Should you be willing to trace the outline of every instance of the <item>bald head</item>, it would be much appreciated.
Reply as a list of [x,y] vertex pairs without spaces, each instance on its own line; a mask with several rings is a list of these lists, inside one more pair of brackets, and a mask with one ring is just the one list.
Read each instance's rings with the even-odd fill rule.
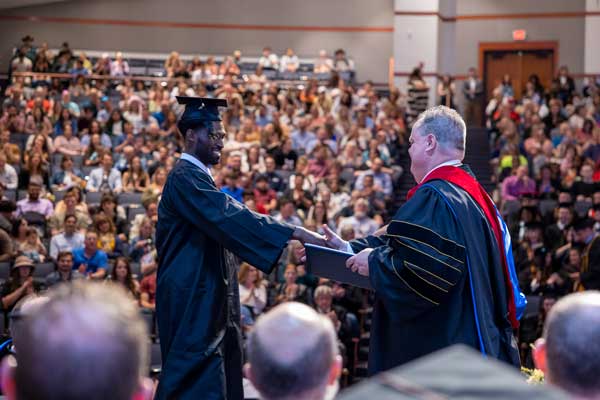
[[575,395],[586,398],[600,398],[600,380],[597,375],[600,370],[600,291],[588,291],[567,296],[557,302],[550,312],[546,323],[544,332],[547,376],[548,381]]
[[300,303],[290,302],[281,305],[259,318],[250,336],[248,346],[249,376],[263,398],[269,400],[295,398],[322,398],[331,379],[332,369],[339,361],[336,334],[330,319],[316,313],[313,309]]
[[59,286],[49,293],[49,299],[44,302],[30,305],[20,328],[16,344],[18,351],[18,363],[14,373],[16,396],[8,396],[22,400],[39,398],[50,399],[113,399],[128,400],[139,394],[141,379],[147,368],[147,335],[145,325],[139,314],[137,307],[132,303],[122,288],[99,283],[73,282],[72,284]]

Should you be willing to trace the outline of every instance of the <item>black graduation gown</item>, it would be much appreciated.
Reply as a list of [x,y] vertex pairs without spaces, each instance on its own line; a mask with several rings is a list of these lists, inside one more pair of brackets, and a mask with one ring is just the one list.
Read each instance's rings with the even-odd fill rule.
[[163,363],[161,376],[156,399],[242,399],[242,351],[240,331],[240,309],[237,276],[237,264],[233,253],[266,273],[270,272],[293,233],[293,227],[276,222],[272,219],[252,212],[229,196],[219,191],[210,177],[190,162],[183,160],[178,162],[169,175],[159,204],[156,239],[159,261],[157,280],[156,308]]
[[[350,242],[355,254],[367,247],[374,249],[369,258],[370,281],[376,293],[370,340],[369,373],[372,374],[392,368],[453,344],[462,343],[479,350],[483,347],[487,355],[519,366],[519,356],[508,315],[506,284],[501,264],[499,250],[492,230],[479,206],[465,191],[446,181],[432,180],[417,190],[413,197],[401,207],[388,227],[387,234],[378,238],[372,236]],[[470,291],[473,286],[481,337],[477,333],[473,296]]]

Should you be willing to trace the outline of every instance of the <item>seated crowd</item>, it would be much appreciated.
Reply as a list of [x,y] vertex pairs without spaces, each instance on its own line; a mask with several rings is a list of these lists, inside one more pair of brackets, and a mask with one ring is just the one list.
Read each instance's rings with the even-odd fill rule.
[[[228,75],[234,78],[242,78],[259,83],[265,83],[268,79],[277,78],[290,80],[300,78],[299,72],[310,73],[302,76],[310,76],[321,80],[330,78],[334,74],[338,74],[349,80],[354,79],[354,62],[348,57],[343,49],[336,49],[332,59],[325,50],[320,50],[315,58],[306,64],[302,63],[292,48],[287,48],[284,54],[279,56],[268,46],[263,48],[258,60],[251,61],[242,58],[242,52],[236,49],[232,55],[223,57],[222,63],[217,62],[215,56],[209,56],[204,60],[197,56],[187,63],[177,51],[171,52],[164,62],[163,68],[157,75],[173,78],[185,78],[196,84],[210,84],[219,80]],[[141,71],[131,68],[128,61],[121,52],[116,52],[113,60],[107,52],[95,59],[87,56],[85,52],[80,52],[76,56],[65,41],[55,56],[45,42],[38,49],[34,46],[32,37],[27,35],[16,49],[16,53],[9,66],[11,72],[26,72],[70,74],[81,84],[85,83],[84,77],[89,75],[98,76],[125,77]]]
[[[393,97],[378,94],[369,82],[357,88],[334,75],[327,86],[311,80],[301,87],[280,85],[261,79],[238,82],[234,73],[225,72],[223,79],[207,81],[176,72],[183,68],[193,74],[192,64],[179,60],[166,63],[166,74],[177,78],[163,85],[132,79],[49,78],[15,76],[6,90],[0,120],[0,259],[10,271],[2,288],[2,306],[6,315],[25,295],[41,291],[59,282],[79,279],[112,280],[122,284],[143,309],[154,309],[157,261],[154,239],[158,202],[168,174],[182,152],[182,138],[176,127],[178,108],[175,95],[225,98],[229,105],[223,116],[227,136],[221,164],[212,167],[212,174],[221,190],[256,211],[290,223],[321,231],[326,224],[347,239],[370,235],[387,221],[397,205],[397,178],[403,173],[398,164],[407,159],[406,132],[402,111]],[[241,263],[239,278],[244,332],[249,334],[257,316],[274,306],[291,300],[305,303],[332,320],[347,366],[351,369],[356,346],[361,335],[361,313],[369,305],[368,292],[310,276],[297,258],[292,243],[271,276],[266,277],[249,264]],[[83,58],[64,47],[49,64],[59,63],[65,70],[87,68]],[[293,51],[278,59],[265,49],[260,63],[292,63]],[[42,47],[35,52],[22,48],[18,54],[36,58],[48,48]],[[54,263],[54,270],[39,276],[47,263]],[[323,61],[329,67],[337,64]]]
[[558,74],[549,87],[543,87],[537,75],[530,76],[521,98],[515,98],[510,76],[506,75],[495,91],[485,110],[486,121],[492,152],[493,179],[497,182],[495,196],[511,229],[514,257],[521,288],[530,300],[530,306],[521,324],[520,337],[523,361],[531,367],[530,344],[541,335],[545,317],[557,299],[572,292],[600,288],[600,148],[600,82],[590,79],[578,90],[566,67],[561,67]]
[[[396,89],[380,95],[369,82],[354,87],[334,73],[326,86],[312,79],[299,87],[278,84],[258,75],[237,81],[235,54],[218,80],[220,66],[210,67],[210,78],[204,71],[213,61],[187,63],[174,53],[165,64],[165,75],[176,78],[163,83],[125,78],[126,62],[119,55],[100,70],[65,46],[53,58],[45,45],[36,50],[30,43],[15,58],[20,64],[60,65],[60,73],[74,70],[72,79],[16,76],[7,89],[1,106],[0,131],[0,262],[11,262],[11,271],[2,288],[2,308],[7,314],[21,298],[61,281],[77,279],[114,280],[123,285],[142,308],[154,309],[157,261],[153,238],[161,192],[167,176],[182,151],[182,139],[176,127],[178,108],[175,95],[223,98],[229,102],[222,119],[227,133],[221,164],[211,170],[219,188],[257,212],[318,231],[326,224],[347,240],[369,235],[388,222],[399,205],[398,179],[407,160],[408,117],[420,104],[412,104]],[[600,106],[600,92],[594,80],[577,90],[566,68],[562,68],[550,87],[544,89],[536,75],[532,76],[521,99],[515,98],[508,76],[496,90],[485,111],[497,189],[493,194],[510,226],[520,287],[532,299],[519,333],[524,363],[531,366],[530,346],[541,334],[546,315],[557,298],[574,291],[600,288]],[[371,300],[369,292],[310,276],[296,257],[293,242],[270,277],[241,262],[239,281],[244,333],[250,333],[257,317],[275,305],[290,301],[305,303],[332,321],[346,367],[352,372],[356,347],[368,325],[366,314]],[[291,50],[281,59],[265,47],[258,68],[286,69],[295,63]],[[56,270],[43,278],[36,275],[37,267],[54,261]],[[82,69],[114,78],[87,80]],[[13,65],[13,72],[37,69]]]

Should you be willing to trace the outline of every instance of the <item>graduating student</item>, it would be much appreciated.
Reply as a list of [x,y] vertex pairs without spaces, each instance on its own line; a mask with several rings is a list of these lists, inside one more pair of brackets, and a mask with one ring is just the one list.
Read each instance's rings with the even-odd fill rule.
[[254,213],[216,187],[210,172],[210,166],[218,164],[225,134],[218,109],[227,105],[225,100],[183,97],[177,97],[179,103],[186,106],[177,126],[185,139],[185,151],[169,175],[159,204],[156,243],[159,259],[157,279],[156,307],[163,363],[161,376],[156,399],[243,399],[242,378],[242,351],[240,335],[240,308],[235,255],[266,273],[270,272],[290,239],[325,245],[324,239],[319,235],[300,228],[277,222],[270,217]]
[[457,112],[440,105],[422,113],[414,125],[410,139],[411,171],[419,185],[410,191],[408,201],[399,209],[383,235],[343,242],[329,230],[326,234],[334,246],[356,253],[346,263],[352,270],[369,277],[376,294],[371,332],[369,370],[371,374],[392,368],[453,344],[466,344],[489,356],[517,366],[521,363],[512,330],[518,326],[518,314],[524,307],[524,300],[516,282],[508,232],[492,201],[475,179],[467,166],[462,164],[465,150],[466,131],[464,122]]

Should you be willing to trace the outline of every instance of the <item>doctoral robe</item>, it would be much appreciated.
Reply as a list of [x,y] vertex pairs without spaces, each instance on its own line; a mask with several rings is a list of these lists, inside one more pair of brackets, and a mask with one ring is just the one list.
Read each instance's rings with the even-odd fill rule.
[[378,237],[371,236],[349,242],[355,254],[366,248],[374,248],[369,257],[369,277],[376,294],[370,338],[369,373],[373,374],[392,368],[453,344],[462,343],[479,350],[487,355],[519,366],[519,355],[508,314],[508,293],[498,243],[483,211],[468,193],[457,186],[444,180],[432,180],[417,190],[411,199],[400,208],[389,225],[385,235]]
[[158,326],[163,365],[156,399],[242,399],[242,351],[240,331],[240,310],[236,264],[234,254],[267,274],[272,270],[293,232],[289,225],[278,223],[269,217],[252,212],[229,196],[218,190],[211,177],[197,166],[186,160],[180,160],[169,174],[158,209],[158,221],[156,235],[158,262],[156,305]]

